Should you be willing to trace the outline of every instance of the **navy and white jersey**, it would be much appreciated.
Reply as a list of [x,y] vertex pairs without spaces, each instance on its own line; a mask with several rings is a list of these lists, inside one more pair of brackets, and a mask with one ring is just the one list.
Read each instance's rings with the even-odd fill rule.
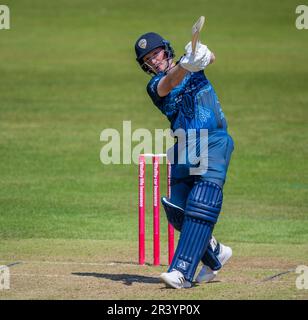
[[171,129],[174,131],[179,128],[186,130],[189,129],[207,129],[210,131],[219,129],[226,130],[227,128],[227,124],[218,99],[213,87],[210,82],[205,76],[203,70],[195,73],[188,73],[180,84],[176,87],[165,97],[160,97],[157,92],[157,86],[162,77],[164,77],[166,73],[160,73],[152,78],[148,84],[147,91],[153,102],[166,117],[167,117],[171,124]]
[[[203,71],[193,73],[188,73],[179,85],[172,89],[166,97],[160,97],[157,92],[157,88],[159,81],[167,74],[163,73],[159,73],[150,80],[147,86],[147,91],[153,102],[164,115],[168,118],[173,132],[179,129],[183,129],[187,132],[191,128],[197,131],[201,129],[208,129],[208,171],[202,176],[207,180],[215,182],[222,186],[224,183],[231,154],[233,150],[233,141],[227,131],[227,123],[219,101],[213,87],[210,82],[206,77]],[[172,177],[181,179],[189,176],[189,166],[180,165],[172,166]],[[175,143],[174,150],[178,147]],[[173,151],[176,153],[181,151]]]

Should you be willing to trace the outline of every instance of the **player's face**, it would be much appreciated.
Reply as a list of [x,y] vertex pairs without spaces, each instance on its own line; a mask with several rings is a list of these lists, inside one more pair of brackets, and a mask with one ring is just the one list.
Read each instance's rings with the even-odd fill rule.
[[167,61],[165,52],[163,48],[156,48],[149,53],[143,58],[144,62],[152,68],[155,72],[156,73],[158,73],[166,70],[168,66],[168,61]]

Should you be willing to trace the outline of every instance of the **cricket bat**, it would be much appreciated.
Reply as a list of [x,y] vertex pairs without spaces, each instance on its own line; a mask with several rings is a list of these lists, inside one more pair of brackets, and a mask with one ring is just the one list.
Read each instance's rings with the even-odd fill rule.
[[192,52],[194,55],[195,51],[197,42],[199,38],[199,34],[203,26],[205,21],[205,17],[203,16],[201,16],[193,26],[192,29]]

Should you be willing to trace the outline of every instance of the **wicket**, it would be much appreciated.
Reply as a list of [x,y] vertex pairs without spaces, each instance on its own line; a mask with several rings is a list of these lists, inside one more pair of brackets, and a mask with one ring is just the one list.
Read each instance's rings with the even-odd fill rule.
[[[159,159],[162,157],[166,157],[166,154],[141,154],[139,157],[139,190],[138,195],[139,201],[138,205],[139,209],[139,264],[141,265],[145,264],[145,175],[146,163],[145,159],[148,157],[152,157],[153,169],[153,263],[155,266],[160,265],[160,174]],[[168,223],[168,262],[171,263],[174,253],[174,231],[173,226]],[[170,198],[171,194],[171,188],[170,184],[171,178],[171,166],[169,161],[167,159],[167,197]]]

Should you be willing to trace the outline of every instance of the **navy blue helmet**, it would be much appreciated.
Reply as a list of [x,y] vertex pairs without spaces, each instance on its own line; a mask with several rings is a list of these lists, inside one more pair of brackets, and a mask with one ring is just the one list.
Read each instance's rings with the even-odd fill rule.
[[139,64],[144,71],[150,74],[151,73],[155,73],[148,65],[144,63],[143,58],[146,55],[153,50],[160,47],[164,48],[166,55],[167,60],[172,59],[175,55],[174,56],[174,51],[169,42],[163,38],[158,34],[153,32],[149,32],[149,33],[144,34],[138,38],[135,44],[136,59]]

